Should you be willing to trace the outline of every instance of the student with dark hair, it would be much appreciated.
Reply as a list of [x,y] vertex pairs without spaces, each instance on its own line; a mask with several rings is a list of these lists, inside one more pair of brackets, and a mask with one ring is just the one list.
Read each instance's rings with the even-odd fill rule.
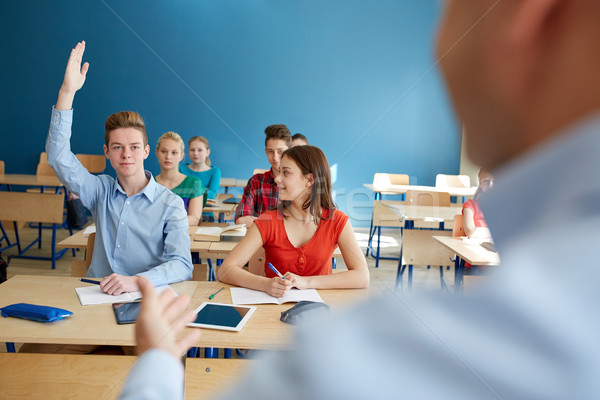
[[306,136],[300,133],[297,133],[292,136],[292,147],[298,146],[301,145],[309,145],[308,138],[307,140]]
[[292,141],[290,132],[284,124],[269,125],[265,130],[265,152],[268,158],[271,168],[269,171],[253,175],[248,182],[239,205],[236,210],[235,219],[236,224],[245,224],[248,228],[253,224],[255,219],[265,212],[277,206],[278,198],[278,194],[277,185],[275,179],[279,174],[279,166],[283,152],[291,147]]
[[[326,157],[319,148],[312,146],[297,146],[286,150],[281,157],[280,172],[276,179],[279,192],[279,207],[262,214],[250,228],[247,234],[224,261],[218,271],[219,281],[263,291],[275,297],[282,297],[289,288],[368,288],[369,274],[366,261],[358,245],[351,225],[347,216],[335,207],[331,194],[330,170]],[[256,275],[241,268],[260,247],[265,249],[264,276]],[[348,271],[332,274],[331,257],[337,245],[341,250]],[[266,264],[271,262],[286,279],[279,278]]]

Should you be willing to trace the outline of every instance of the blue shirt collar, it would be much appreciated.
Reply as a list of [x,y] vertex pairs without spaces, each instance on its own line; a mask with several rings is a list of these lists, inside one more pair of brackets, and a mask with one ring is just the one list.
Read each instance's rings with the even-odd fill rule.
[[[157,187],[158,183],[155,180],[152,175],[150,171],[144,170],[145,176],[148,181],[147,185],[138,193],[135,195],[143,195],[152,203],[156,197],[157,193]],[[115,178],[113,192],[118,191],[127,196],[128,196],[119,183],[117,178],[116,180]]]

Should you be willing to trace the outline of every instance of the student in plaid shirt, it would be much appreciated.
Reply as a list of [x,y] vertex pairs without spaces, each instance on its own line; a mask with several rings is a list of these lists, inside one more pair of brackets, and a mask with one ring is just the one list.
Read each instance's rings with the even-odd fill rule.
[[249,228],[261,214],[277,206],[279,196],[275,179],[279,174],[279,166],[281,158],[281,154],[292,146],[292,140],[290,132],[286,126],[282,124],[268,126],[265,130],[266,137],[265,142],[265,151],[272,169],[264,173],[255,174],[249,181],[245,189],[241,201],[236,210],[235,224],[244,224]]

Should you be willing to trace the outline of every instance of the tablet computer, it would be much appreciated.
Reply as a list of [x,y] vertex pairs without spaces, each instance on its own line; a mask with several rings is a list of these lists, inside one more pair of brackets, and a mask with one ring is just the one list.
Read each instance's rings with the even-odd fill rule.
[[134,323],[137,319],[139,313],[141,302],[137,301],[138,302],[114,303],[112,304],[114,313],[118,324],[129,324]]
[[187,326],[232,331],[240,331],[245,325],[256,310],[256,306],[247,306],[227,304],[204,302],[196,309],[197,315],[196,319]]

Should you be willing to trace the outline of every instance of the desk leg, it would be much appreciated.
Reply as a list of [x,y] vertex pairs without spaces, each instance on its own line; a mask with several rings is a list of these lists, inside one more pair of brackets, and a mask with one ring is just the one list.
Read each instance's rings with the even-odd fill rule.
[[13,342],[6,342],[6,348],[8,353],[15,353],[15,346]]
[[218,358],[218,348],[207,348],[209,347],[205,348],[205,358]]
[[462,286],[464,279],[463,280],[464,274],[464,268],[465,260],[457,256],[455,260],[455,292],[457,292],[458,293],[462,291]]

